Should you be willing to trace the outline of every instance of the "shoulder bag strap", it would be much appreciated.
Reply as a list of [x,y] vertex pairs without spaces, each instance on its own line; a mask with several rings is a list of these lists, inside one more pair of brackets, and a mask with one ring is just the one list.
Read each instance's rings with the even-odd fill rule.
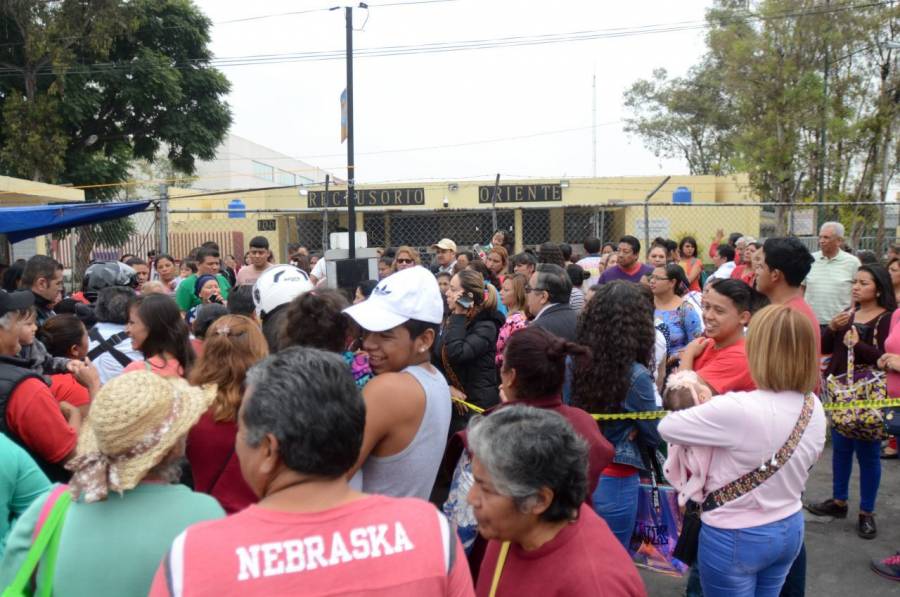
[[495,597],[497,591],[504,566],[507,558],[510,545],[510,541],[504,541],[501,546],[497,561],[493,575],[489,596],[490,597]]
[[815,404],[815,399],[811,394],[807,394],[804,399],[804,403],[797,421],[787,440],[775,455],[773,463],[768,463],[709,493],[704,500],[702,506],[702,512],[708,512],[739,498],[757,488],[774,475],[790,460],[804,433],[812,416]]
[[28,594],[27,589],[41,560],[46,553],[47,557],[46,561],[40,572],[40,590],[36,594],[42,597],[51,595],[52,584],[59,541],[65,515],[71,502],[71,494],[66,491],[60,493],[39,532],[35,538],[23,564],[19,569],[13,581],[3,592],[3,597],[10,597]]
[[100,355],[104,353],[109,353],[123,367],[127,366],[133,361],[129,357],[115,347],[124,340],[129,337],[127,332],[120,332],[112,336],[108,339],[104,339],[96,329],[93,327],[89,333],[89,337],[98,342],[97,346],[89,352],[87,356],[93,361]]

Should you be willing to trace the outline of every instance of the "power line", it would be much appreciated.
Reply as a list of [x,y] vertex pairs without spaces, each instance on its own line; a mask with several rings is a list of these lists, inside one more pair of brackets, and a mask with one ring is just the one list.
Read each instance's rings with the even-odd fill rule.
[[[359,58],[415,55],[576,42],[639,36],[703,29],[710,25],[703,21],[685,21],[675,23],[559,33],[429,43],[365,48],[357,50],[354,55]],[[250,65],[275,64],[316,61],[344,60],[344,50],[336,50],[252,55],[190,60],[173,66],[182,70],[204,65],[222,68]],[[760,22],[822,14],[828,14],[891,5],[893,0],[883,0],[858,4],[826,5],[798,11],[786,11],[769,15],[749,14],[745,17],[732,18],[730,22]],[[98,63],[71,68],[65,74],[85,74],[135,68],[135,62],[122,63]],[[20,76],[17,69],[0,69],[0,76]],[[57,76],[49,66],[37,72],[38,76]],[[395,4],[412,4],[408,2]]]

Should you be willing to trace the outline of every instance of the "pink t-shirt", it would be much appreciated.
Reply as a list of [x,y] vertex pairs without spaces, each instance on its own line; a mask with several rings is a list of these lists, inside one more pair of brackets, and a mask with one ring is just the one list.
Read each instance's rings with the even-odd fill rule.
[[[163,359],[157,356],[144,361],[134,361],[124,368],[123,373],[127,373],[135,371],[142,371],[149,370],[163,377],[183,377],[184,371],[176,359]],[[149,362],[150,368],[146,367]]]
[[[900,325],[897,324],[900,322],[900,308],[892,313],[890,324],[890,331],[885,341],[885,353],[900,354]],[[888,370],[886,378],[887,391],[889,397],[900,397],[900,373],[892,370]]]
[[225,519],[193,525],[176,538],[168,554],[158,569],[150,592],[151,596],[185,595],[240,596],[302,595],[307,596],[338,595],[415,597],[424,596],[474,596],[471,577],[461,544],[445,518],[430,503],[412,498],[392,498],[384,496],[367,496],[344,505],[316,513],[290,513],[271,510],[255,505]]
[[[659,424],[658,431],[665,441],[684,446],[706,446],[713,449],[707,473],[704,496],[768,462],[783,445],[797,422],[804,400],[798,392],[749,391],[726,393],[704,404],[668,414]],[[701,516],[703,523],[722,529],[740,529],[758,526],[781,520],[801,510],[801,498],[811,467],[816,463],[824,448],[826,425],[824,411],[819,400],[814,400],[814,410],[807,427],[791,458],[775,475],[747,494]]]

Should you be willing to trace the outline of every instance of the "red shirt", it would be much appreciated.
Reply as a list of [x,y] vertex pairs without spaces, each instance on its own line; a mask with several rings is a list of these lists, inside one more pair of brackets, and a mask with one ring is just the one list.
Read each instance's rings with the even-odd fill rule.
[[6,406],[6,421],[9,428],[32,452],[50,463],[58,463],[74,450],[77,442],[77,433],[67,422],[62,413],[56,400],[47,385],[37,378],[29,378],[20,383],[12,393]]
[[[577,521],[565,526],[553,539],[533,551],[526,551],[516,544],[511,543],[496,592],[496,597],[511,597],[531,595],[563,595],[567,597],[626,596],[645,596],[647,592],[631,558],[603,520],[589,507],[582,504]],[[488,597],[496,567],[501,544],[493,539],[488,545],[478,578],[475,594],[479,597]]]
[[90,394],[86,388],[78,382],[72,374],[58,374],[50,376],[51,382],[50,390],[54,397],[59,402],[66,402],[74,406],[78,407],[89,404],[91,400]]
[[816,317],[811,308],[802,296],[798,295],[785,303],[785,305],[800,312],[809,319],[813,327],[816,343],[816,350],[818,354],[821,354],[822,347],[820,326]]
[[237,422],[216,422],[211,411],[205,412],[188,434],[186,456],[191,468],[195,491],[206,493],[214,497],[228,514],[233,514],[258,501],[257,497],[243,479],[239,462],[235,454],[235,439],[237,432]]
[[169,595],[169,582],[184,589],[179,594],[223,597],[232,595],[245,597],[283,595],[325,596],[338,595],[408,597],[432,596],[465,597],[473,595],[472,581],[461,544],[446,519],[430,503],[412,498],[392,498],[372,495],[320,512],[300,513],[271,510],[255,505],[227,518],[193,525],[178,537],[157,571],[149,594],[154,597]]
[[718,350],[713,342],[709,343],[705,350],[695,359],[693,369],[701,379],[714,390],[714,394],[718,395],[733,391],[746,391],[755,390],[756,386],[750,375],[749,366],[745,349],[745,341],[742,337],[736,344]]
[[586,412],[579,408],[568,406],[563,404],[560,397],[539,400],[528,400],[519,402],[534,407],[553,411],[566,418],[576,432],[588,443],[589,451],[589,469],[588,473],[589,491],[585,502],[591,505],[593,494],[598,482],[601,472],[611,464],[615,455],[615,450],[611,443],[603,436],[596,421]]

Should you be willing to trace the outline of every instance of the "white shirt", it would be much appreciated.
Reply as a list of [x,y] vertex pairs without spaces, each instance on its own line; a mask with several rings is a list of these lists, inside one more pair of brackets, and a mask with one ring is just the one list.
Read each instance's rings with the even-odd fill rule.
[[327,269],[324,256],[317,261],[310,274],[311,276],[316,278],[316,283],[319,284],[323,282],[326,278],[327,274]]
[[732,261],[729,261],[719,267],[710,277],[710,279],[727,279],[731,278],[731,276],[736,266],[736,262]]
[[[92,361],[98,371],[101,385],[121,374],[124,368],[109,352],[104,352]],[[114,347],[133,361],[144,361],[143,354],[132,347],[131,337],[127,337]],[[125,330],[125,326],[106,322],[98,322],[95,327],[103,339],[107,339]],[[89,344],[89,351],[98,346],[98,342],[91,340]]]
[[860,265],[859,258],[841,250],[832,258],[825,257],[820,250],[813,254],[814,262],[804,282],[805,290],[804,298],[816,316],[820,324],[826,324],[840,312],[851,306],[851,295],[853,279]]

